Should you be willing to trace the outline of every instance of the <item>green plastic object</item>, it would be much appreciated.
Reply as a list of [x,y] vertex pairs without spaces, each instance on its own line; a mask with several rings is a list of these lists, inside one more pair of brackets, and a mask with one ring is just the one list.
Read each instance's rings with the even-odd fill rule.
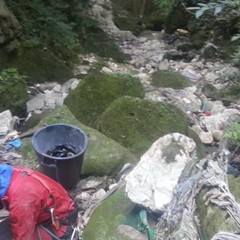
[[147,214],[146,210],[142,210],[139,212],[139,216],[141,221],[138,227],[139,230],[142,231],[144,230],[147,231],[148,236],[148,240],[154,240],[155,234],[155,229],[150,227],[147,220]]

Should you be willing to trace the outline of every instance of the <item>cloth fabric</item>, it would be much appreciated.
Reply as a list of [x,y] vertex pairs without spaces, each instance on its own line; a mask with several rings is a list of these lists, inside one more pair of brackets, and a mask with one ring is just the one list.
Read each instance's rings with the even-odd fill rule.
[[13,170],[13,167],[9,165],[5,164],[0,164],[0,198],[2,198],[6,193],[10,184],[12,174]]
[[[42,173],[25,168],[13,167],[13,170],[9,187],[4,197],[4,200],[7,204],[9,209],[11,226],[13,236],[13,240],[39,240],[38,232],[36,226],[39,224],[46,224],[53,230],[51,230],[55,235],[61,239],[65,239],[67,238],[62,238],[66,232],[67,226],[63,225],[58,229],[54,229],[52,226],[50,209],[54,208],[54,216],[56,220],[66,218],[75,208],[74,202],[69,196],[66,190],[57,182]],[[55,239],[41,229],[42,239],[46,240]]]

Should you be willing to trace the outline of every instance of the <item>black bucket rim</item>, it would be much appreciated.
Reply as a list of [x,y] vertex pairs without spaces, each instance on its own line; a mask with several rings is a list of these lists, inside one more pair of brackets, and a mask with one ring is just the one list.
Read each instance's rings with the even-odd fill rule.
[[39,151],[38,150],[36,147],[36,142],[35,140],[38,133],[45,129],[49,127],[56,126],[67,126],[78,130],[84,135],[85,143],[83,147],[82,145],[82,151],[81,151],[73,156],[75,157],[77,157],[83,154],[85,151],[88,145],[88,138],[85,132],[78,127],[70,124],[56,123],[58,124],[50,124],[44,127],[42,127],[36,131],[33,135],[31,140],[32,144],[32,145],[34,149],[37,153],[37,154],[42,155],[42,156],[52,160],[70,160],[74,157],[72,156],[66,157],[57,157],[48,155]]

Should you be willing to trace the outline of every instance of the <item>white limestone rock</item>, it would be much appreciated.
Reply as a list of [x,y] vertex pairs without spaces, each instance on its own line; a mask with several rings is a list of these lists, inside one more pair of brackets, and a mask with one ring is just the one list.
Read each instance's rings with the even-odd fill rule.
[[186,136],[178,133],[171,133],[173,134],[168,134],[158,139],[142,157],[138,164],[126,177],[126,195],[134,202],[144,206],[154,211],[163,209],[165,205],[171,201],[173,191],[178,182],[180,176],[187,163],[195,156],[195,151],[196,145],[194,141]]

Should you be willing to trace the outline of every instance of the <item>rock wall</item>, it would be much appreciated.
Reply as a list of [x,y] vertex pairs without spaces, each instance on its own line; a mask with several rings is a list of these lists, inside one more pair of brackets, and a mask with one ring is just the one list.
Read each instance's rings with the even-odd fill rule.
[[5,0],[0,0],[0,44],[2,44],[6,43],[10,41],[16,37],[20,35],[21,31],[21,27],[17,19],[8,8],[4,1]]

